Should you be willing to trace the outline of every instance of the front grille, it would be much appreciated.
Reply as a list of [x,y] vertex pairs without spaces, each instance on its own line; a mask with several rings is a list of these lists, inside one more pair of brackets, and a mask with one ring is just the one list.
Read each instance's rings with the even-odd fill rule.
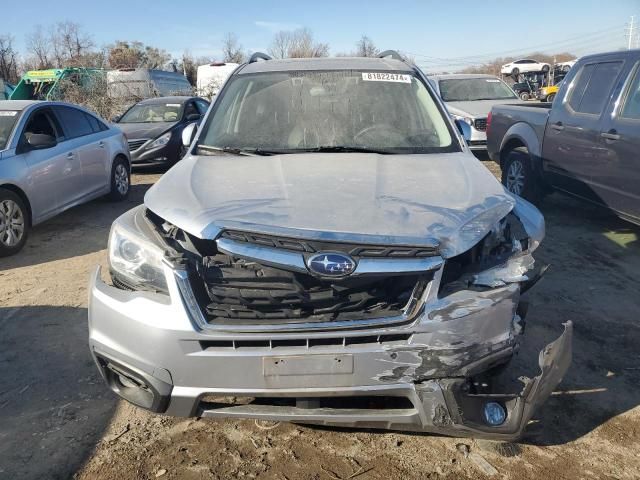
[[486,131],[487,120],[486,118],[482,118],[480,119],[476,119],[474,123],[476,130],[481,131]]
[[429,257],[438,255],[438,247],[394,246],[383,246],[309,240],[304,240],[232,230],[224,230],[220,237],[236,241],[274,248],[306,253],[327,252],[339,252],[347,254],[353,257],[380,258],[408,258]]
[[129,151],[132,152],[138,149],[144,144],[147,142],[147,139],[136,139],[134,140],[128,140],[128,143]]
[[321,279],[308,274],[292,272],[260,264],[256,262],[221,254],[204,257],[198,272],[199,279],[196,283],[202,286],[201,305],[204,313],[210,323],[221,324],[236,324],[318,322],[348,321],[401,316],[416,305],[414,299],[420,297],[433,273],[375,276],[349,277],[338,279]]

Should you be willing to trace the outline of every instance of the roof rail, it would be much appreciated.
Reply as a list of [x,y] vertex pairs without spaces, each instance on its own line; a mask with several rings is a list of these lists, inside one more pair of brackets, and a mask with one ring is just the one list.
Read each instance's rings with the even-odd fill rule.
[[273,58],[264,53],[260,52],[254,52],[250,58],[248,63],[254,63],[260,60],[262,60],[267,61],[272,59]]
[[387,50],[385,51],[384,51],[378,55],[378,58],[385,58],[390,57],[397,60],[405,62],[404,58],[396,51],[394,50]]

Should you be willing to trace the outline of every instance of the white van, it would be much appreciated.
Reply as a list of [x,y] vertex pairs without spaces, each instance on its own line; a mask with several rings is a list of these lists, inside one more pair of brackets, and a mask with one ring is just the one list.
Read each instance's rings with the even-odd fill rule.
[[120,69],[107,72],[107,88],[109,97],[114,98],[120,98],[130,100],[137,100],[160,96],[185,95],[189,96],[193,94],[193,88],[187,79],[183,74],[176,72],[170,72],[161,70],[139,69]]
[[198,66],[197,71],[197,94],[202,97],[210,99],[217,94],[226,80],[237,67],[240,64],[234,63],[213,62],[215,63]]

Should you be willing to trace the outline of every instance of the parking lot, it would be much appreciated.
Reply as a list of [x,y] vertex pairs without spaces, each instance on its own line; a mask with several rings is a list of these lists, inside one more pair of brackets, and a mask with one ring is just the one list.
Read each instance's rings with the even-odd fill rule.
[[[3,373],[0,382],[0,478],[99,478],[103,479],[180,478],[340,478],[481,478],[494,472],[481,459],[497,470],[494,478],[602,478],[631,479],[640,477],[640,326],[638,322],[638,290],[640,286],[640,230],[600,209],[557,194],[547,198],[542,210],[547,220],[547,236],[537,254],[537,259],[552,265],[544,280],[531,291],[526,343],[519,356],[535,355],[542,345],[558,336],[566,319],[575,322],[573,363],[562,384],[542,408],[520,444],[498,451],[493,443],[416,434],[323,428],[303,425],[170,418],[152,415],[118,400],[103,384],[90,357],[87,342],[87,278],[97,264],[106,266],[106,246],[109,228],[115,217],[141,202],[145,192],[162,173],[157,170],[134,171],[132,191],[128,201],[116,204],[100,200],[77,207],[35,228],[23,253],[0,260],[0,363]],[[494,164],[484,161],[484,165],[498,173]]]

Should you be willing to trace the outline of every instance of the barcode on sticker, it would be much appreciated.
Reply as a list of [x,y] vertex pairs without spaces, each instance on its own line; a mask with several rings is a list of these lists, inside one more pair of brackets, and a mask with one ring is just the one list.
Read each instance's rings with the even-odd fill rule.
[[400,74],[385,72],[362,72],[362,77],[363,81],[373,81],[390,82],[407,83],[411,83],[411,76],[409,75]]

